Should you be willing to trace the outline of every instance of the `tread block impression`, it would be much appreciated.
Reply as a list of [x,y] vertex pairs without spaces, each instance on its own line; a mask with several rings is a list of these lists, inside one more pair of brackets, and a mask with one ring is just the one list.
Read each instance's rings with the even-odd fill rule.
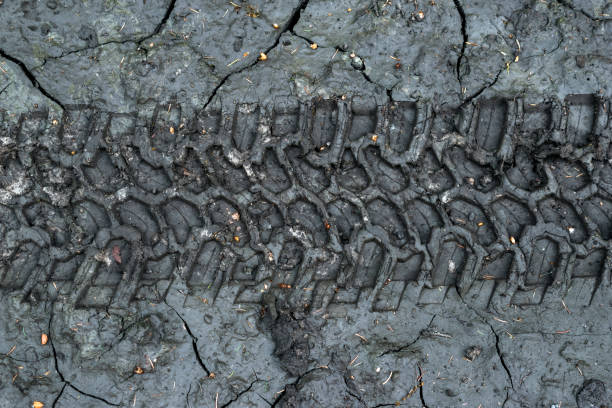
[[487,151],[492,152],[496,151],[499,147],[505,131],[508,106],[506,101],[497,99],[480,103],[479,107],[475,137],[477,145]]
[[182,187],[195,194],[198,194],[206,190],[210,185],[210,180],[208,179],[207,172],[197,154],[193,149],[188,149],[185,157],[175,161],[174,166],[174,170],[175,178],[179,187]]
[[213,287],[218,291],[223,281],[225,272],[222,264],[224,256],[221,244],[215,241],[206,241],[201,247],[192,266],[187,282],[190,287],[198,287],[208,289]]
[[510,269],[512,265],[513,261],[513,254],[510,252],[504,252],[492,259],[485,259],[484,263],[480,271],[479,279],[486,280],[504,281],[510,273]]
[[572,277],[580,278],[589,277],[598,278],[602,273],[606,256],[606,249],[596,249],[584,257],[577,257],[574,266],[572,273]]
[[296,104],[288,103],[285,106],[275,107],[273,116],[272,127],[272,135],[275,137],[287,137],[297,132],[299,124],[299,106]]
[[521,130],[526,136],[535,140],[541,135],[550,130],[550,128],[552,121],[552,107],[550,102],[539,104],[524,104],[524,111],[523,120],[521,124]]
[[243,152],[250,149],[257,137],[258,125],[260,110],[259,106],[251,104],[241,104],[237,106],[234,114],[233,131],[232,138],[234,146],[240,151]]
[[173,279],[172,273],[176,266],[176,254],[168,254],[160,258],[147,261],[141,275],[138,290],[134,298],[138,300],[145,300],[153,302],[160,302],[164,301],[167,292]]
[[397,193],[407,187],[407,180],[401,170],[398,166],[393,166],[381,157],[381,153],[379,147],[370,146],[364,151],[365,159],[373,173],[373,176],[376,181],[383,189],[393,193]]
[[544,172],[542,165],[534,160],[533,154],[529,151],[521,147],[515,153],[513,165],[506,170],[506,174],[510,182],[515,186],[526,191],[534,191],[544,186],[547,182],[547,178]]
[[191,228],[196,227],[202,227],[202,221],[198,209],[192,204],[180,199],[175,199],[163,205],[163,210],[167,223],[173,231],[176,238],[177,242],[183,244],[187,241]]
[[397,246],[402,246],[408,242],[413,243],[413,241],[408,234],[406,225],[400,214],[399,209],[393,204],[384,200],[376,199],[367,204],[367,209],[371,223],[381,227],[387,232],[391,244]]
[[0,287],[10,289],[21,289],[32,274],[38,273],[43,268],[38,266],[40,257],[43,253],[42,248],[32,242],[27,241],[19,246],[12,255],[9,263],[0,270]]
[[338,116],[338,107],[336,102],[331,100],[320,100],[315,103],[313,120],[310,138],[311,139],[312,147],[317,151],[323,150],[331,145],[335,137],[336,127]]
[[227,189],[235,194],[239,193],[248,189],[250,184],[249,180],[243,168],[234,166],[225,157],[221,148],[219,147],[213,147],[208,150],[206,163],[209,167],[208,177],[216,185]]
[[344,243],[348,243],[353,232],[361,226],[362,222],[361,214],[356,206],[345,200],[339,199],[329,204],[327,208],[328,213],[330,216],[329,224],[335,225],[338,231],[340,238]]
[[417,108],[415,103],[411,102],[400,102],[391,105],[389,109],[389,120],[390,124],[389,129],[389,146],[395,151],[400,153],[409,149],[413,136],[413,131],[416,123],[417,113]]
[[369,183],[368,177],[363,167],[355,158],[352,152],[348,148],[343,153],[339,168],[336,174],[336,179],[341,186],[352,192],[359,192],[365,189]]
[[274,278],[273,285],[279,288],[284,285],[290,285],[294,286],[297,278],[298,278],[298,272],[304,257],[304,247],[296,240],[290,240],[285,242],[282,248],[277,261],[277,269]]
[[601,280],[601,276],[603,272],[605,260],[607,255],[606,250],[602,249],[596,249],[583,257],[578,256],[575,261],[571,276],[572,278],[568,289],[563,299],[569,307],[582,307],[590,305],[597,287]]
[[349,138],[352,141],[356,141],[365,137],[370,133],[375,133],[377,123],[376,114],[376,106],[357,106],[353,105],[352,112],[352,118],[350,127]]
[[159,233],[159,227],[153,215],[145,203],[135,200],[130,200],[120,204],[116,207],[120,220],[125,224],[133,227],[141,233],[143,241],[149,245],[151,245],[157,242]]
[[302,200],[298,200],[290,205],[288,209],[288,217],[290,222],[295,228],[295,235],[302,235],[316,246],[320,247],[325,245],[328,240],[328,235],[325,222],[323,218],[313,203]]
[[68,239],[68,225],[66,219],[66,215],[62,208],[58,208],[44,202],[37,202],[28,204],[23,208],[23,213],[31,226],[36,226],[48,232],[51,238],[52,245],[60,247],[66,243]]
[[418,230],[421,243],[428,243],[431,236],[432,229],[438,227],[442,227],[443,225],[442,219],[437,211],[432,205],[420,200],[415,200],[407,203],[407,208],[406,215],[410,221]]
[[384,247],[375,241],[367,241],[363,246],[351,280],[351,285],[361,288],[369,287],[370,288],[374,287],[383,263],[385,254]]
[[529,261],[525,278],[525,284],[530,286],[535,285],[542,285],[547,286],[554,280],[554,276],[559,260],[559,245],[554,241],[548,238],[542,237],[534,241]]
[[454,285],[460,277],[467,259],[467,252],[464,245],[456,241],[445,241],[440,247],[433,272],[432,270],[432,284],[434,287]]
[[562,188],[572,191],[577,191],[588,185],[591,181],[587,171],[584,166],[577,162],[571,162],[559,158],[555,158],[549,162],[550,167],[557,181]]
[[483,166],[469,159],[465,151],[457,147],[452,147],[448,152],[449,158],[453,165],[453,170],[456,174],[455,177],[460,178],[463,182],[468,184],[480,191],[488,192],[498,184],[497,176],[495,177],[493,169],[488,166]]
[[383,246],[375,241],[371,240],[365,242],[361,248],[358,258],[355,264],[351,265],[345,265],[341,271],[338,280],[339,288],[337,289],[333,299],[333,303],[354,304],[358,302],[360,295],[364,289],[370,290],[375,286],[385,259],[385,251]]
[[258,198],[248,205],[247,210],[252,220],[256,222],[260,237],[263,243],[268,244],[274,235],[275,236],[278,232],[284,225],[284,221],[279,209],[278,206],[262,198]]
[[553,198],[548,198],[541,201],[538,205],[538,207],[545,221],[561,226],[564,229],[568,231],[571,241],[578,243],[582,242],[587,238],[588,234],[583,222],[580,218],[575,209],[568,203],[559,199]]
[[585,214],[588,219],[597,225],[599,234],[606,240],[612,239],[612,202],[601,197],[596,196],[583,203],[582,207]]
[[[92,266],[94,270],[92,282],[84,282],[86,288],[83,295],[77,302],[77,307],[88,308],[104,308],[108,307],[113,299],[119,296],[119,288],[122,283],[126,283],[135,279],[132,275],[138,268],[138,257],[135,255],[134,246],[124,240],[113,240],[109,242],[107,251],[111,254],[107,262],[100,262]],[[123,301],[129,301],[132,299],[120,299]],[[79,280],[75,276],[75,283]]]
[[83,106],[74,106],[65,110],[63,115],[61,129],[60,129],[62,145],[69,152],[81,152],[88,138],[91,134],[96,118],[96,113],[93,107]]
[[423,256],[420,252],[404,259],[399,259],[393,268],[391,277],[385,281],[376,296],[373,303],[373,309],[376,311],[395,311],[399,308],[401,300],[408,285],[415,285],[420,273]]
[[325,189],[330,185],[330,181],[325,169],[315,166],[308,161],[304,156],[300,148],[296,146],[290,146],[284,151],[293,168],[293,172],[301,185],[309,186],[309,189],[317,193]]
[[135,164],[132,165],[132,170],[131,174],[136,184],[146,191],[156,194],[171,186],[171,181],[168,176],[162,168],[157,168],[142,160],[138,160]]
[[454,184],[453,178],[448,169],[440,164],[433,151],[428,149],[422,158],[421,162],[414,170],[418,185],[430,192],[435,193],[439,193],[450,189]]
[[216,228],[214,235],[217,239],[225,242],[229,242],[241,248],[249,242],[249,233],[236,206],[225,199],[221,198],[212,201],[207,208],[207,213]]
[[273,149],[269,148],[264,151],[263,165],[256,166],[256,169],[259,174],[259,178],[262,186],[277,194],[291,187],[291,183],[284,168],[281,165]]
[[159,104],[153,114],[150,134],[151,144],[156,150],[166,151],[170,150],[175,143],[178,135],[178,131],[185,125],[180,123],[182,110],[180,104],[175,103]]
[[568,142],[580,147],[586,145],[591,142],[593,129],[594,128],[596,103],[593,95],[588,94],[586,95],[571,95],[566,98],[567,106],[567,124],[566,133]]
[[108,153],[103,150],[100,150],[95,157],[92,164],[83,166],[83,171],[86,177],[93,187],[105,193],[112,193],[119,189],[122,184],[121,182],[122,178],[119,171],[115,166]]
[[457,225],[475,234],[479,241],[484,245],[489,245],[496,240],[496,235],[494,230],[490,221],[481,208],[475,204],[463,199],[456,199],[447,205],[449,218]]
[[511,237],[519,238],[524,228],[529,225],[535,225],[536,221],[534,216],[525,205],[514,199],[510,198],[502,198],[494,202],[493,202],[491,206],[497,218],[504,221],[505,226]]

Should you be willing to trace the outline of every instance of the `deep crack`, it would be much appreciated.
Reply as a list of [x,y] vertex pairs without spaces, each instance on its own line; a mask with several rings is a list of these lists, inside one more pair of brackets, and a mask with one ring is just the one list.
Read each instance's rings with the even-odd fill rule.
[[514,388],[514,386],[512,376],[510,371],[505,361],[499,345],[499,337],[498,335],[491,324],[489,324],[490,327],[496,339],[496,341],[495,345],[498,356],[504,369],[505,370],[510,382],[512,388]]
[[152,36],[157,35],[165,25],[167,22],[171,14],[175,7],[176,1],[177,0],[170,0],[169,4],[163,17],[159,24],[156,27],[154,31],[151,35]]
[[0,95],[13,83],[11,82],[9,83],[5,86],[5,87],[0,90]]
[[319,366],[321,367],[316,367],[309,370],[299,375],[294,382],[290,383],[287,384],[282,391],[277,395],[275,400],[274,401],[271,405],[271,407],[275,407],[282,399],[286,391],[287,386],[292,385],[298,385],[301,380],[304,377],[310,373],[317,370],[324,369],[329,369],[325,366]]
[[463,40],[460,54],[457,61],[456,66],[456,73],[458,81],[461,83],[460,71],[460,67],[462,60],[464,56],[466,45],[468,41],[468,36],[466,26],[466,18],[464,10],[462,6],[458,0],[453,0],[456,8],[460,16],[461,22],[461,29]]
[[428,408],[428,406],[425,401],[424,396],[423,386],[424,387],[423,373],[421,368],[419,364],[418,368],[419,370],[419,375],[421,378],[421,384],[419,387],[419,394],[421,402],[423,407]]
[[356,394],[352,391],[350,386],[346,375],[343,375],[343,379],[345,384],[346,390],[347,393],[351,396],[357,400],[362,403],[363,406],[367,406],[365,402],[361,396]]
[[211,374],[210,370],[206,366],[201,357],[197,345],[198,337],[194,335],[185,319],[171,306],[167,302],[166,305],[172,309],[180,319],[183,323],[185,329],[191,338],[192,340],[192,345],[196,359],[202,368],[209,377]]
[[370,77],[365,71],[366,71],[366,64],[364,59],[360,57],[362,61],[363,65],[363,69],[357,70],[361,73],[365,80],[374,85],[380,87],[384,88],[388,98],[390,102],[393,102],[392,92],[393,88],[387,88],[373,81]]
[[64,105],[56,98],[50,94],[47,90],[42,87],[37,79],[31,71],[27,67],[24,62],[18,59],[7,54],[4,50],[0,49],[0,56],[18,65],[24,74],[30,81],[34,87],[40,91],[43,95],[52,101],[59,106],[63,110],[65,110]]
[[252,389],[253,385],[259,381],[261,380],[257,379],[256,379],[252,382],[251,382],[249,386],[237,394],[235,398],[232,399],[226,403],[221,406],[220,408],[225,408],[227,407],[238,400],[242,395],[248,392]]
[[[298,22],[301,16],[301,12],[307,7],[309,0],[301,0],[300,4],[294,11],[292,15],[284,29],[280,31],[272,45],[262,52],[267,55],[272,50],[277,47],[283,34],[287,32],[293,32],[293,29]],[[226,82],[230,77],[251,68],[260,62],[259,58],[256,58],[253,62],[235,71],[231,72],[224,77],[222,79],[213,90],[207,99],[202,110],[206,109],[216,95],[218,91]]]
[[498,72],[493,80],[489,84],[485,85],[482,87],[476,92],[465,99],[463,103],[462,102],[458,109],[462,109],[461,108],[469,103],[487,89],[495,85],[504,69],[503,68],[498,71]]
[[63,394],[64,391],[67,385],[65,382],[62,387],[62,388],[59,393],[54,400],[52,404],[52,408],[55,408],[57,403],[60,399]]

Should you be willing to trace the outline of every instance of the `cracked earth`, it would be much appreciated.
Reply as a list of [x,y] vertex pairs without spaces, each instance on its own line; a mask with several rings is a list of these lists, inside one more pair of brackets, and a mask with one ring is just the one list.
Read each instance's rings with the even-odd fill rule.
[[[178,105],[180,121],[208,111],[233,112],[236,104],[261,106],[329,100],[375,106],[429,106],[415,126],[431,120],[444,133],[431,149],[442,151],[454,144],[468,150],[473,147],[460,136],[467,113],[448,120],[453,112],[466,112],[483,101],[507,100],[533,107],[598,100],[594,129],[610,130],[609,121],[602,125],[612,93],[612,3],[604,0],[518,0],[499,2],[452,0],[295,0],[281,1],[94,0],[0,1],[0,210],[17,208],[28,171],[14,172],[13,163],[31,151],[33,134],[19,140],[15,134],[30,113],[44,109],[50,123],[60,123],[72,109],[88,106],[103,114],[157,115],[159,103],[169,113]],[[539,302],[510,305],[510,299],[482,303],[477,294],[465,292],[458,283],[428,286],[429,293],[444,301],[405,300],[392,310],[374,310],[374,289],[325,309],[298,307],[284,296],[265,293],[259,303],[239,302],[234,288],[222,287],[214,299],[193,290],[180,265],[174,271],[172,285],[161,299],[130,299],[123,308],[114,303],[87,307],[5,289],[14,256],[4,225],[14,223],[1,213],[0,236],[6,241],[0,254],[0,407],[107,407],[392,407],[610,407],[612,380],[612,346],[610,256],[601,261],[602,274],[591,277],[599,286],[586,303],[566,305],[563,296],[543,296]],[[561,159],[576,158],[607,186],[608,146],[593,139],[586,146],[558,148]],[[102,260],[122,264],[119,248]],[[62,194],[46,199],[41,191],[34,199],[61,203]],[[243,165],[241,153],[228,155],[233,166]],[[506,171],[505,156],[494,172]],[[172,156],[161,151],[162,161],[172,162]],[[392,280],[389,274],[379,286],[386,287]],[[569,264],[586,254],[571,254]],[[332,162],[327,173],[342,166]],[[375,144],[378,136],[364,131]],[[518,264],[532,263],[523,256]],[[521,166],[522,178],[530,171]],[[386,225],[371,230],[394,229]]]

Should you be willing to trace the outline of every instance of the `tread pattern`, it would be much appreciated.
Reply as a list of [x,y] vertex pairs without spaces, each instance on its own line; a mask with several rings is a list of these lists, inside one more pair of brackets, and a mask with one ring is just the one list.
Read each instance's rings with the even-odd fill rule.
[[316,100],[305,105],[289,100],[273,107],[239,103],[231,112],[215,110],[199,112],[192,118],[183,117],[180,105],[168,102],[134,114],[101,113],[88,106],[70,106],[59,120],[42,111],[22,116],[18,126],[2,136],[0,171],[0,287],[31,301],[50,299],[82,307],[124,307],[134,300],[161,302],[178,277],[185,281],[190,293],[212,303],[222,291],[239,303],[261,303],[265,293],[272,292],[299,307],[345,314],[348,305],[367,301],[375,311],[396,311],[404,301],[420,304],[442,303],[451,286],[472,302],[484,307],[494,304],[536,305],[549,296],[563,297],[567,304],[588,306],[598,288],[610,284],[612,221],[612,190],[610,102],[591,95],[571,95],[565,100],[534,104],[521,100],[483,100],[456,111],[434,113],[432,107],[415,101],[378,106],[333,100]]

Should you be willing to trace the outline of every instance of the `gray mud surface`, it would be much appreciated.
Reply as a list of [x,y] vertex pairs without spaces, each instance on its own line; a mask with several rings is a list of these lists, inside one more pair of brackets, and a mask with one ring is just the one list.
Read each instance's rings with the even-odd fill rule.
[[542,0],[493,2],[476,0],[208,0],[0,0],[0,407],[471,407],[609,407],[612,403],[612,106],[612,3],[604,0]]

